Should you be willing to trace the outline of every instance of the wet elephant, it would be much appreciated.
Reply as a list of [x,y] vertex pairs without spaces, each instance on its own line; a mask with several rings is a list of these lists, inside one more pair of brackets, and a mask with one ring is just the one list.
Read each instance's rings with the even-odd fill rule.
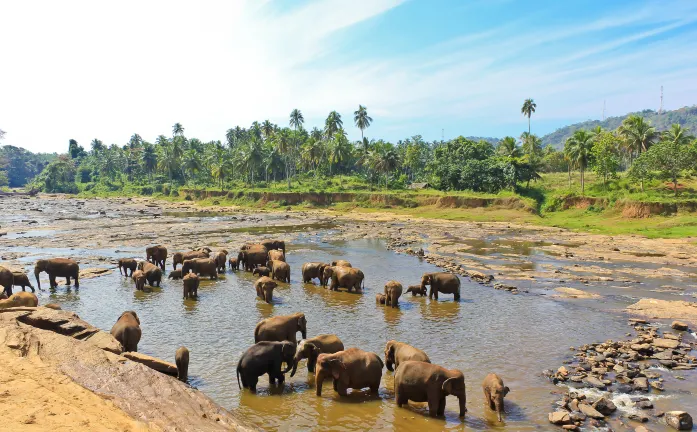
[[387,282],[384,287],[384,294],[386,298],[385,304],[390,306],[394,308],[398,307],[398,301],[403,291],[402,285],[398,282],[393,280]]
[[280,240],[270,239],[263,240],[263,241],[259,243],[264,246],[267,250],[267,251],[274,250],[274,249],[281,250],[284,254],[285,256],[286,250],[286,246],[284,241]]
[[331,266],[325,268],[323,274],[325,286],[331,281],[329,288],[335,291],[341,288],[345,288],[350,292],[353,288],[357,293],[362,290],[364,279],[364,274],[360,269],[341,266]]
[[176,269],[178,270],[172,270],[168,275],[168,279],[177,280],[181,280],[183,277],[182,270],[180,269]]
[[140,291],[144,290],[144,287],[147,279],[145,273],[141,270],[136,270],[131,276],[132,279],[135,284],[136,290],[140,290]]
[[383,362],[377,354],[361,350],[357,348],[348,348],[350,349],[330,354],[320,354],[317,359],[315,375],[317,397],[321,395],[323,381],[328,378],[333,378],[335,391],[342,396],[347,396],[347,389],[359,390],[368,387],[373,394],[378,394],[382,374]]
[[459,401],[459,416],[464,417],[466,413],[466,391],[464,375],[460,370],[450,370],[434,364],[417,361],[407,361],[401,364],[395,373],[394,384],[396,403],[398,407],[407,404],[409,400],[416,402],[428,402],[429,412],[431,417],[443,416],[446,404],[446,396],[451,395],[458,397]]
[[[256,387],[260,376],[268,374],[270,382],[273,386],[277,381],[279,385],[283,384],[285,380],[284,374],[288,372],[292,366],[295,352],[295,344],[287,341],[261,341],[249,348],[242,356],[238,362],[236,372],[237,374],[238,386],[250,389],[252,392],[256,392]],[[283,362],[287,365],[286,369],[282,370]]]
[[23,272],[12,272],[13,276],[13,285],[21,287],[23,292],[25,291],[25,287],[29,287],[33,293],[35,290],[31,283],[27,274]]
[[167,248],[161,245],[157,245],[146,248],[146,260],[160,267],[164,272],[165,268],[165,265],[168,254]]
[[348,267],[352,267],[352,265],[349,261],[343,260],[336,260],[331,262],[331,266],[337,266]]
[[400,364],[406,361],[418,361],[430,363],[430,359],[425,352],[408,344],[393,340],[387,342],[384,352],[386,368],[390,371],[394,371]]
[[283,282],[290,283],[290,272],[291,274],[290,266],[286,262],[282,261],[273,260],[271,263],[271,277],[276,280]]
[[254,333],[255,342],[266,341],[282,341],[286,340],[297,344],[296,333],[301,332],[302,338],[305,339],[307,335],[307,322],[304,313],[296,313],[289,315],[272,317],[263,320],[256,325]]
[[38,307],[38,298],[35,294],[28,292],[23,292],[14,293],[7,299],[0,299],[0,309],[10,308],[17,307]]
[[385,295],[381,293],[377,293],[376,296],[376,304],[385,305],[386,303],[386,299],[387,299]]
[[286,262],[285,255],[282,250],[269,250],[268,252],[267,267],[271,267],[271,262],[275,260],[277,261],[281,261]]
[[261,277],[264,276],[270,276],[271,272],[271,269],[265,266],[260,266],[262,267],[255,267],[252,271],[252,275],[257,275]]
[[316,278],[322,283],[322,279],[323,273],[325,267],[330,265],[326,263],[316,262],[308,262],[303,264],[301,268],[303,283],[309,283]]
[[197,259],[185,260],[182,266],[182,274],[186,275],[187,273],[192,272],[200,276],[209,276],[211,280],[217,279],[218,275],[216,263],[213,259],[209,258],[195,258]]
[[505,413],[504,402],[504,397],[509,393],[510,389],[506,386],[504,386],[503,381],[497,374],[491,373],[484,378],[482,386],[485,398],[485,401],[491,409],[497,413],[498,421],[502,422],[502,413]]
[[335,334],[322,334],[312,338],[301,340],[297,346],[291,377],[295,375],[299,361],[307,358],[307,368],[309,373],[314,373],[317,359],[321,353],[330,354],[344,350],[344,344]]
[[176,270],[178,264],[182,264],[186,260],[200,258],[209,258],[210,254],[209,250],[202,249],[204,250],[189,251],[187,252],[177,252],[173,254],[172,259],[173,269]]
[[197,298],[197,294],[200,282],[199,277],[194,273],[187,273],[183,278],[183,299],[192,299]]
[[277,283],[273,279],[263,276],[256,280],[254,284],[256,291],[257,296],[261,298],[268,303],[272,303],[273,297],[273,290],[277,287]]
[[75,282],[75,287],[79,288],[79,266],[74,260],[65,258],[52,258],[54,259],[40,260],[37,261],[34,268],[34,272],[38,287],[41,288],[40,283],[39,276],[41,272],[45,272],[49,275],[49,279],[51,288],[57,287],[55,277],[66,277],[66,285],[70,285],[70,279],[73,278]]
[[188,379],[188,373],[189,359],[190,355],[189,350],[183,346],[178,348],[175,354],[175,363],[177,367],[177,378],[181,381],[186,383]]
[[428,293],[425,287],[423,288],[419,285],[412,285],[407,288],[406,293],[411,293],[413,297],[418,295],[422,296],[426,296]]
[[[12,289],[14,282],[14,276],[12,271],[0,265],[0,285],[4,287],[4,291],[3,291],[8,298],[12,295]],[[38,282],[38,276],[37,279]]]
[[[134,271],[136,271],[138,265],[137,260],[130,258],[122,258],[118,260],[118,267],[121,274],[126,277],[132,276]],[[130,275],[128,272],[130,269]]]
[[245,249],[242,250],[243,259],[245,266],[245,270],[252,271],[255,267],[260,266],[265,266],[267,262],[268,255],[268,251],[266,247],[260,244],[254,244],[250,245],[247,245]]
[[138,270],[141,270],[145,275],[147,281],[150,286],[160,286],[162,278],[162,270],[157,266],[147,261],[141,261],[138,265]]
[[141,337],[140,321],[135,311],[127,311],[122,313],[110,332],[114,338],[120,342],[124,348],[124,352],[137,352],[137,346]]
[[450,294],[454,294],[454,300],[460,300],[460,281],[457,275],[444,272],[435,272],[433,273],[426,273],[422,276],[421,285],[421,289],[425,290],[427,285],[430,285],[429,298],[434,298],[438,301],[438,293]]
[[238,258],[232,257],[228,259],[228,265],[230,269],[231,270],[235,270],[235,271],[239,270],[239,262]]
[[215,253],[213,259],[216,263],[218,273],[224,273],[226,270],[227,255],[227,251],[220,251]]

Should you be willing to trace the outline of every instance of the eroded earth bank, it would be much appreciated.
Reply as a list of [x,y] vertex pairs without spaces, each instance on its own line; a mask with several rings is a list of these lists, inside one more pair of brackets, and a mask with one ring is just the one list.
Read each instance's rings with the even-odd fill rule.
[[[320,399],[314,395],[313,377],[303,369],[281,389],[269,388],[264,378],[258,395],[239,391],[234,376],[237,359],[253,341],[254,324],[264,317],[301,311],[308,317],[308,336],[335,332],[346,344],[381,354],[387,339],[398,339],[424,349],[436,363],[465,371],[469,394],[465,429],[486,430],[498,424],[496,416],[484,406],[480,384],[486,373],[497,372],[510,388],[503,428],[510,430],[552,429],[551,422],[630,431],[642,424],[650,430],[668,430],[666,411],[697,412],[693,329],[697,326],[697,247],[692,239],[650,240],[637,236],[599,236],[558,229],[499,223],[476,223],[422,220],[382,213],[340,215],[325,211],[264,212],[231,208],[202,209],[191,203],[170,203],[139,199],[81,199],[59,196],[34,197],[4,197],[0,226],[0,265],[30,273],[34,262],[41,257],[71,257],[81,265],[81,288],[50,288],[44,273],[38,304],[57,303],[65,310],[7,311],[0,313],[0,356],[5,366],[0,373],[0,412],[14,430],[200,430],[250,427],[337,430],[429,430],[462,429],[455,400],[448,402],[445,419],[430,419],[421,403],[406,409],[395,407],[392,373],[384,371],[379,398],[360,393],[341,399],[327,388]],[[276,236],[287,241],[292,283],[280,285],[272,306],[256,301],[249,273],[229,271],[217,281],[203,281],[198,300],[181,300],[181,281],[165,281],[162,287],[139,292],[114,266],[121,257],[143,258],[146,245],[163,244],[172,252],[206,246],[237,251],[245,242]],[[104,349],[91,338],[75,337],[75,325],[108,331],[123,310],[137,310],[142,322],[141,352],[172,362],[176,348],[184,344],[191,350],[190,386]],[[399,280],[404,286],[418,284],[422,273],[440,268],[462,275],[462,300],[402,296],[399,309],[377,307],[373,297],[389,279]],[[346,258],[366,273],[365,294],[335,293],[301,281],[299,269],[305,261],[327,261]],[[689,332],[670,328],[676,320],[688,325]]]

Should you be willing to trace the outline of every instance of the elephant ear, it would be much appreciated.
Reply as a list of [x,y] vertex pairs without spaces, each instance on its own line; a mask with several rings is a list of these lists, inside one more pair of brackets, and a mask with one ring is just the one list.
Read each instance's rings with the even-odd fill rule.
[[505,396],[510,392],[510,390],[508,386],[504,386],[503,393],[504,397]]
[[453,387],[453,383],[454,385],[456,379],[454,378],[448,378],[443,382],[442,389],[446,394],[452,394]]
[[341,375],[342,372],[346,370],[346,366],[345,365],[341,360],[335,359],[329,362],[331,366],[331,372],[334,379],[339,379]]

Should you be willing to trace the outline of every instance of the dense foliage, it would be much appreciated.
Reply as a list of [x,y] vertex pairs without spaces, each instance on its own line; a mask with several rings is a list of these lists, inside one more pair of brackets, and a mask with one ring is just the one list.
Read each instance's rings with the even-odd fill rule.
[[57,154],[35,154],[24,149],[14,146],[6,145],[0,148],[0,186],[20,187],[26,184],[38,174],[53,160],[57,158]]

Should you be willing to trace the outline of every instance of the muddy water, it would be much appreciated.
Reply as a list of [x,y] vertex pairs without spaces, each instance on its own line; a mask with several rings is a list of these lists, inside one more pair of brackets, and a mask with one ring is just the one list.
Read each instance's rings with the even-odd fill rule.
[[[422,273],[439,269],[410,256],[394,254],[379,240],[361,240],[345,242],[324,242],[325,231],[306,233],[331,226],[299,226],[287,254],[293,273],[290,285],[282,284],[275,292],[273,306],[256,300],[251,274],[227,272],[219,281],[203,281],[197,301],[181,299],[181,282],[165,280],[162,287],[136,293],[130,280],[115,274],[83,281],[79,290],[60,286],[57,290],[38,292],[41,303],[56,302],[97,326],[109,330],[122,310],[137,310],[143,331],[139,351],[172,361],[176,348],[185,344],[191,352],[190,383],[205,392],[223,406],[242,414],[251,422],[265,429],[297,430],[408,430],[421,431],[495,429],[517,431],[551,429],[546,417],[557,397],[549,392],[561,391],[539,375],[543,369],[555,368],[571,355],[568,347],[622,337],[629,330],[624,317],[577,304],[556,302],[537,295],[513,295],[463,280],[463,297],[458,303],[447,297],[438,302],[422,298],[402,297],[399,310],[375,306],[374,296],[390,278],[406,284],[417,284]],[[392,339],[408,342],[426,351],[435,363],[464,371],[467,380],[469,413],[463,422],[457,416],[457,400],[449,397],[445,419],[430,419],[423,404],[398,409],[394,404],[392,373],[385,371],[378,398],[359,392],[340,399],[327,384],[321,397],[316,397],[313,380],[302,363],[295,378],[288,377],[284,388],[269,388],[267,379],[261,379],[258,395],[238,390],[234,372],[239,355],[253,343],[253,329],[258,321],[269,316],[302,311],[307,315],[309,336],[325,333],[337,333],[347,347],[355,346],[382,354],[385,341]],[[301,282],[299,270],[303,261],[329,261],[336,258],[347,259],[367,275],[365,295],[332,292]],[[497,424],[494,414],[484,407],[480,383],[485,375],[492,371],[501,375],[512,390],[506,400],[505,425]],[[682,382],[668,377],[665,396],[655,404],[697,412],[697,399],[689,393],[693,378]],[[141,256],[143,250],[114,247],[110,249],[50,249],[12,248],[16,251],[67,256]],[[29,266],[36,256],[21,259]],[[278,232],[274,227],[258,233]]]

